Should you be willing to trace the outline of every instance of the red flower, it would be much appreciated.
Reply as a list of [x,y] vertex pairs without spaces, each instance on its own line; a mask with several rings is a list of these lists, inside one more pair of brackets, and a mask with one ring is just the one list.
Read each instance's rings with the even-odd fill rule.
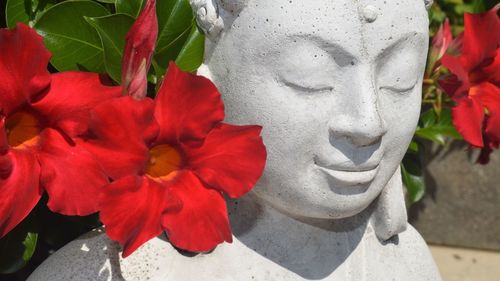
[[158,25],[156,13],[156,5],[155,0],[148,0],[143,10],[127,34],[122,63],[122,84],[126,95],[130,95],[137,99],[141,99],[145,97],[147,93],[147,73],[150,67],[152,57],[155,48],[158,31]]
[[450,45],[452,41],[452,36],[448,18],[446,18],[445,22],[441,25],[438,31],[434,36],[432,42],[429,53],[429,57],[428,68],[427,72],[430,76],[430,72],[434,70],[437,62],[441,59]]
[[42,38],[26,25],[18,24],[14,30],[0,29],[0,97],[0,238],[7,233],[26,217],[39,200],[44,190],[49,194],[48,206],[53,211],[68,215],[87,215],[97,211],[96,197],[98,193],[98,188],[107,183],[108,179],[92,155],[75,143],[79,135],[86,131],[89,114],[89,109],[104,99],[119,95],[121,89],[102,86],[97,74],[73,72],[55,74],[51,76],[47,69],[50,54],[43,46]]
[[497,15],[500,4],[489,11],[481,14],[465,14],[463,45],[459,56],[453,56],[449,54],[444,55],[441,63],[454,74],[439,83],[445,91],[458,105],[452,109],[454,125],[463,136],[465,140],[475,147],[482,148],[478,162],[485,164],[489,161],[489,155],[494,148],[498,148],[500,144],[500,53],[499,49],[500,43],[500,20]]
[[263,171],[266,155],[265,148],[259,135],[261,128],[257,126],[235,126],[222,123],[224,117],[223,104],[216,88],[208,79],[182,72],[172,63],[155,100],[147,98],[139,101],[127,96],[114,99],[97,106],[93,112],[92,126],[93,136],[83,143],[87,148],[100,158],[106,171],[115,181],[103,188],[100,198],[101,221],[106,225],[106,231],[111,238],[120,242],[124,247],[123,257],[127,256],[148,240],[166,231],[172,244],[182,249],[200,252],[210,250],[223,241],[232,241],[226,206],[222,192],[233,198],[241,197],[252,188]]

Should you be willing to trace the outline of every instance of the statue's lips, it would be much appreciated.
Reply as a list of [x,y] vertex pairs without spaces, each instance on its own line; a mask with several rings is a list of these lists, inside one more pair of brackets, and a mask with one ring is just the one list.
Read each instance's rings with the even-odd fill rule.
[[328,176],[332,177],[334,181],[341,185],[346,186],[355,186],[367,184],[371,182],[375,177],[378,171],[379,167],[378,165],[374,167],[366,168],[336,168],[324,167],[318,164],[318,167],[322,172]]

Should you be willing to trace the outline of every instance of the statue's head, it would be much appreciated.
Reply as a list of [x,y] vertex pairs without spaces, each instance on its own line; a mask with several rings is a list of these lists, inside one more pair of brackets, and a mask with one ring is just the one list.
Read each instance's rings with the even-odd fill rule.
[[427,54],[428,36],[427,3],[422,0],[191,0],[200,25],[208,35],[205,64],[200,73],[210,76],[222,93],[226,108],[226,121],[239,124],[259,124],[263,126],[263,138],[268,150],[268,158],[264,174],[253,193],[276,208],[295,216],[319,218],[345,218],[361,212],[382,194],[390,197],[389,182],[401,193],[400,172],[398,168],[416,127],[420,110],[422,78]]

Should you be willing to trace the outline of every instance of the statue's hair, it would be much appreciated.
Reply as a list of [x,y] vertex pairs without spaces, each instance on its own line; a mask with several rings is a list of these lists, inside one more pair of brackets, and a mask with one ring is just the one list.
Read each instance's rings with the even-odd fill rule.
[[[224,13],[236,15],[244,8],[248,1],[249,0],[189,0],[197,20],[199,26],[207,36],[212,38],[217,36],[224,28],[225,23],[223,17]],[[429,10],[434,0],[423,0],[427,10]]]

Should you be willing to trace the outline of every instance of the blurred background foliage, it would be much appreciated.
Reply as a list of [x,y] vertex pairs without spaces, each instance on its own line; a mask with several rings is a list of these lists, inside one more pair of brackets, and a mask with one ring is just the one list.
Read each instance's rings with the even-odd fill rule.
[[[45,39],[45,43],[53,55],[50,67],[51,71],[79,70],[106,73],[116,84],[120,83],[121,60],[126,32],[138,15],[143,4],[144,0],[0,0],[0,27],[14,27],[17,22],[23,22],[35,28]],[[101,225],[97,214],[86,217],[67,217],[50,212],[46,206],[47,199],[45,196],[27,218],[10,233],[0,240],[0,281],[11,281],[26,280],[30,273],[53,252],[84,233]],[[170,60],[174,60],[185,71],[195,71],[202,62],[203,56],[204,37],[197,27],[187,0],[157,0],[157,10],[159,22],[159,34],[156,52],[148,79],[153,90],[162,78]],[[450,100],[437,86],[436,80],[439,74],[429,72],[425,76],[423,92],[422,114],[418,129],[402,164],[402,174],[410,203],[420,200],[425,192],[422,153],[425,142],[434,142],[446,147],[454,139],[462,139],[451,123]],[[436,0],[429,13],[431,38],[447,17],[450,22],[453,35],[457,35],[463,31],[463,16],[465,12],[476,13],[483,12],[492,8],[499,0]]]
[[[403,160],[401,167],[403,182],[406,188],[408,201],[411,204],[415,203],[422,199],[425,192],[425,179],[423,155],[425,154],[425,149],[431,147],[428,143],[434,143],[447,149],[454,140],[463,140],[462,136],[457,132],[452,122],[451,112],[451,108],[454,104],[438,85],[438,80],[445,75],[449,74],[448,70],[435,64],[435,61],[429,60],[424,77],[423,91],[422,96],[422,109],[419,124],[412,142]],[[497,0],[435,0],[429,12],[429,19],[430,29],[429,34],[431,43],[433,38],[447,18],[449,21],[453,38],[456,38],[464,29],[464,13],[481,13],[489,10],[500,2]]]

